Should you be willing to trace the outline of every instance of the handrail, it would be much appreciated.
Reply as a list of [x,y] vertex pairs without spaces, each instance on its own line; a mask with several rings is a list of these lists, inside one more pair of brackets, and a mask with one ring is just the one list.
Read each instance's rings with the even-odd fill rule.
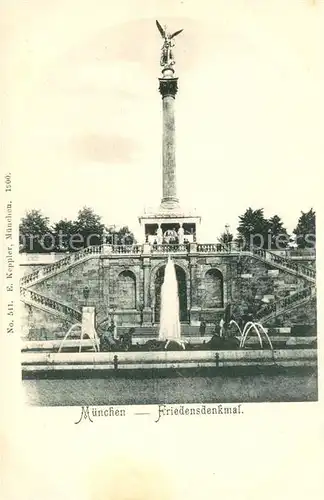
[[112,253],[115,254],[138,254],[142,253],[142,245],[136,244],[132,244],[134,245],[113,245],[112,248]]
[[[60,271],[92,255],[102,254],[104,245],[87,247],[75,253],[72,253],[55,262],[22,277],[20,281],[20,285],[29,285],[57,271]],[[288,258],[278,255],[268,250],[251,247],[249,249],[239,251],[243,255],[251,254],[274,266],[279,266],[287,270],[300,275],[302,277],[315,281],[316,277],[316,270],[304,264],[301,264]],[[185,253],[190,253],[191,249],[190,242],[183,244],[154,244],[150,246],[152,254]],[[214,243],[201,244],[197,243],[192,251],[199,253],[237,253],[237,249],[233,247]],[[143,253],[144,249],[143,245],[137,244],[132,245],[111,245],[111,253],[119,255],[138,255]]]
[[273,313],[279,313],[283,311],[293,304],[300,301],[304,300],[307,298],[312,296],[315,291],[315,287],[306,287],[301,289],[286,297],[280,299],[276,301],[270,303],[261,309],[259,311],[256,315],[257,319],[263,318]]
[[185,244],[159,244],[157,245],[152,245],[152,253],[188,253],[189,251],[189,245]]
[[41,269],[39,269],[25,276],[20,279],[20,284],[25,285],[38,280],[39,278],[44,277],[53,272],[60,270],[69,266],[75,262],[78,262],[83,259],[93,254],[100,254],[102,251],[102,245],[98,246],[90,246],[85,248],[78,252],[69,254],[70,255],[66,256],[52,264],[48,264]]
[[206,244],[197,244],[197,252],[204,253],[210,253],[219,252],[226,253],[230,250],[219,243],[211,243],[213,244],[208,243]]
[[79,311],[71,307],[61,303],[53,299],[47,297],[37,292],[28,289],[20,286],[20,295],[22,299],[25,299],[38,304],[43,305],[55,311],[62,313],[71,317],[74,319],[81,321],[82,319],[82,313]]
[[312,279],[316,280],[316,272],[314,269],[303,264],[297,263],[291,260],[273,253],[272,251],[252,247],[250,250],[253,254],[272,264],[281,266],[305,277],[306,276]]

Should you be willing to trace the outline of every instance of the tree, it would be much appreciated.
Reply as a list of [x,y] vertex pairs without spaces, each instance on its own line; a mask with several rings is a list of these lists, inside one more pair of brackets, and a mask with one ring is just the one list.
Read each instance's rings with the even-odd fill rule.
[[66,219],[62,219],[53,225],[53,232],[55,239],[55,250],[58,252],[65,251],[69,251],[73,250],[70,245],[71,241],[71,236],[77,234],[77,230],[76,226],[75,221],[71,221]]
[[228,247],[229,247],[233,240],[233,234],[228,231],[222,232],[219,238],[219,241],[223,247],[227,248]]
[[106,235],[107,243],[115,245],[132,245],[136,243],[136,240],[134,235],[128,226],[118,227],[114,225],[107,227]]
[[134,235],[127,226],[122,226],[119,230],[116,234],[117,234],[117,244],[124,245],[131,245],[135,243],[136,243],[136,241]]
[[278,215],[273,215],[268,221],[269,228],[268,229],[269,234],[268,243],[268,249],[278,249],[287,248],[289,241],[289,236],[286,229],[284,228],[283,223],[281,219]]
[[264,216],[262,209],[253,210],[250,206],[245,212],[242,216],[239,216],[239,225],[237,229],[238,233],[237,241],[243,249],[249,248],[251,246],[262,248],[266,247],[268,238],[269,222]]
[[70,242],[70,247],[72,250],[76,250],[80,248],[83,248],[94,245],[100,245],[102,242],[105,229],[105,225],[101,221],[102,217],[94,213],[93,209],[88,207],[84,207],[78,212],[78,216],[76,220],[73,224],[74,231],[74,236]]
[[136,242],[133,234],[129,229],[127,225],[117,229],[115,225],[107,227],[101,222],[101,217],[88,207],[85,207],[79,211],[76,221],[70,221],[66,219],[60,221],[54,225],[54,229],[57,245],[57,250],[60,251],[64,250],[75,251],[91,245],[100,245],[105,242],[110,244],[121,245],[131,245]]
[[304,249],[305,248],[315,248],[316,244],[316,216],[315,212],[312,208],[307,212],[301,212],[301,216],[299,217],[297,225],[293,232],[296,237],[296,241],[298,248]]
[[92,245],[100,245],[105,242],[117,245],[131,245],[136,243],[134,235],[126,225],[118,229],[114,225],[107,228],[101,221],[101,216],[94,213],[93,209],[84,206],[78,213],[76,220],[63,219],[53,224],[53,230],[49,225],[49,218],[42,215],[37,209],[27,213],[25,217],[21,220],[20,229],[20,235],[21,251],[44,252],[56,251],[59,252],[66,251],[73,252]]
[[19,227],[19,234],[20,252],[35,253],[44,253],[53,251],[54,247],[54,241],[52,231],[49,224],[49,218],[42,214],[41,210],[31,210],[26,212],[26,215],[21,220]]

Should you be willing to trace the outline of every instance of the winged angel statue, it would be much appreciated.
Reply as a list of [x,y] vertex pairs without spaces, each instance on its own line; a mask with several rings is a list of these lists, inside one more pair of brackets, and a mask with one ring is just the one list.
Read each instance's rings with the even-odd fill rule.
[[161,51],[160,65],[165,68],[171,68],[175,63],[172,49],[175,45],[172,39],[183,31],[183,29],[177,31],[172,34],[167,31],[167,27],[162,28],[161,24],[156,20],[156,24],[159,31],[164,41]]

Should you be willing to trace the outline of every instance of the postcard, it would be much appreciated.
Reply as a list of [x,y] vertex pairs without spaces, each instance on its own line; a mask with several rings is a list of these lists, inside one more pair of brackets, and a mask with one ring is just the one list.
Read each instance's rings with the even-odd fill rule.
[[323,445],[320,381],[320,285],[322,116],[320,112],[323,70],[320,52],[324,4],[314,1],[156,1],[20,1],[3,3],[4,119],[3,315],[4,367],[11,384],[3,383],[7,397],[4,440],[4,483],[13,498],[146,499],[214,498],[220,494],[233,498],[293,498],[306,494],[314,500],[320,497],[320,451]]

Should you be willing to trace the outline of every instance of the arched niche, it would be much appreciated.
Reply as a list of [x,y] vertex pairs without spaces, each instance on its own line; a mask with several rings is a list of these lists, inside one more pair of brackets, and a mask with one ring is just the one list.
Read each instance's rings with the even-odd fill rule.
[[205,274],[204,281],[204,289],[205,291],[203,299],[203,308],[224,308],[224,291],[223,276],[221,272],[217,269],[212,268],[208,270]]
[[135,276],[133,272],[129,270],[126,270],[121,272],[118,276],[117,289],[117,309],[136,309],[136,280]]

